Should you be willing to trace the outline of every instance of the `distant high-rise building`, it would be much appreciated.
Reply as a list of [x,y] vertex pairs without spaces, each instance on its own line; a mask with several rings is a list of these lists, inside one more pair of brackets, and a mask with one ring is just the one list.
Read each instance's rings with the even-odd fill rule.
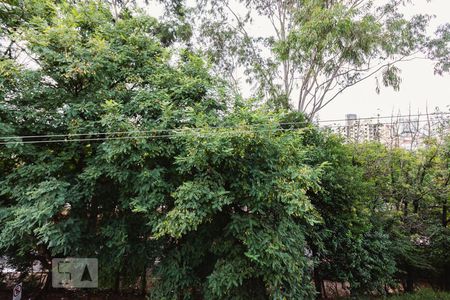
[[354,124],[357,120],[357,115],[355,114],[346,114],[346,118],[347,126],[350,126]]
[[439,138],[439,134],[450,132],[450,119],[442,116],[428,116],[426,120],[420,120],[420,118],[398,118],[389,122],[382,123],[374,118],[361,119],[355,114],[347,114],[345,120],[345,124],[337,124],[326,126],[333,132],[344,137],[347,142],[354,142],[377,141],[392,147],[399,147],[412,150],[416,149],[425,144],[427,137],[432,137]]
[[345,125],[341,125],[330,127],[332,131],[344,137],[347,141],[352,142],[359,142],[376,140],[379,141],[381,134],[380,130],[381,128],[381,124],[373,123],[369,120],[363,122],[359,120],[356,114],[347,114],[346,117]]

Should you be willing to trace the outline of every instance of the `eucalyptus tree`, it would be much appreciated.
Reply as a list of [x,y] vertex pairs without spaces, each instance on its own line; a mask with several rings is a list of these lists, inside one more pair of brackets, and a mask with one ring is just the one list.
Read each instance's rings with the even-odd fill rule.
[[398,63],[411,60],[418,57],[425,57],[435,62],[435,73],[440,74],[448,72],[450,65],[449,57],[450,25],[445,24],[438,28],[433,37],[427,34],[429,22],[432,17],[427,15],[416,15],[408,19],[400,12],[407,1],[343,0],[339,1],[319,0],[198,0],[198,7],[193,16],[197,24],[199,41],[216,65],[217,71],[227,76],[235,84],[237,91],[242,84],[241,77],[256,88],[257,94],[276,107],[294,108],[301,112],[306,112],[311,117],[341,95],[343,91],[369,78],[375,78],[377,92],[382,85],[392,87],[396,90],[400,89],[401,73]]

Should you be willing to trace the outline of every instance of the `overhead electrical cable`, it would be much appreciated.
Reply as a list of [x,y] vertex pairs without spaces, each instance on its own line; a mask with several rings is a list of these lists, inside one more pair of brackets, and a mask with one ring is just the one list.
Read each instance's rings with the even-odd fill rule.
[[[211,134],[218,134],[220,130],[230,130],[240,133],[295,130],[304,128],[285,128],[257,129],[249,130],[245,128],[261,126],[289,126],[315,124],[306,121],[301,122],[265,123],[245,124],[238,126],[210,126],[206,127],[157,129],[138,131],[140,130],[128,131],[97,132],[85,133],[61,134],[33,135],[17,136],[6,136],[0,137],[0,145],[19,144],[53,143],[76,142],[100,141],[113,140],[120,140],[140,138],[165,138],[177,136],[181,136],[185,134],[190,135],[207,130],[216,130]],[[431,122],[427,119],[407,120],[403,120],[399,118],[439,115],[450,115],[450,113],[436,113],[432,114],[425,114],[394,116],[389,116],[352,119],[350,120],[345,119],[337,120],[323,120],[318,122],[352,121],[351,126],[357,127],[367,125],[388,125],[392,126],[402,124],[411,124],[412,127],[415,123]],[[364,123],[358,122],[361,120],[388,119],[398,118],[401,120],[390,122]],[[326,128],[340,128],[350,126],[343,124],[331,124],[323,126]],[[150,135],[151,133],[169,133],[165,134]],[[202,135],[209,134],[203,132]],[[104,136],[102,137],[94,137],[96,136]],[[52,138],[60,138],[58,139],[50,139]]]

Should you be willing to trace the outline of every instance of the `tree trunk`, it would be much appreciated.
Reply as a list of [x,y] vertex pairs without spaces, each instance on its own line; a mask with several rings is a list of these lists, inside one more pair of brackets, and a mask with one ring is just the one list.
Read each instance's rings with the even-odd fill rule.
[[414,281],[412,272],[409,270],[408,269],[406,281],[405,291],[409,293],[413,293],[414,291]]
[[141,291],[144,296],[146,295],[147,281],[147,267],[145,267],[143,272],[142,275],[142,281],[141,279],[142,288],[141,286],[142,290]]
[[447,213],[448,215],[448,208],[447,203],[446,201],[443,205],[442,210],[442,223],[443,227],[447,227],[448,223],[448,218]]
[[417,214],[419,209],[419,202],[417,199],[413,201],[413,204],[414,214]]
[[117,272],[115,275],[114,289],[115,293],[119,293],[120,289],[120,272]]
[[317,269],[318,268],[314,268],[314,272],[313,273],[315,289],[316,289],[317,299],[326,298],[325,291],[323,284],[323,280],[320,275]]
[[404,202],[403,213],[404,217],[407,217],[408,215],[408,202],[406,201]]
[[[326,298],[324,285],[323,284],[323,278],[322,278],[318,269],[317,266],[314,266],[313,273],[313,279],[316,292],[316,297],[317,299],[321,299]],[[317,257],[318,255],[318,249],[313,244],[311,247],[312,257]]]

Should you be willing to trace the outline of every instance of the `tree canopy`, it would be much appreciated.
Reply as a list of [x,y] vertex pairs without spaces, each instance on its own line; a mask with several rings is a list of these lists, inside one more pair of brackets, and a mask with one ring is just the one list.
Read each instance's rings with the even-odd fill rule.
[[210,1],[198,1],[198,7],[193,13],[196,26],[199,32],[200,48],[208,54],[217,67],[218,72],[228,78],[239,92],[244,80],[255,88],[257,96],[272,104],[276,108],[293,108],[308,115],[311,119],[322,109],[340,96],[343,91],[369,78],[376,78],[375,87],[378,92],[381,86],[391,87],[398,91],[401,83],[401,71],[398,63],[418,58],[427,58],[435,63],[435,73],[442,74],[449,72],[450,24],[442,24],[432,36],[428,34],[429,22],[433,17],[425,14],[408,17],[401,12],[408,1],[347,0],[343,1],[315,0],[296,1],[288,0],[269,0],[223,1],[212,0]]
[[[188,39],[189,29],[177,21],[162,22],[124,4],[116,12],[108,1],[77,1],[23,0],[0,3],[0,32],[2,37],[0,59],[0,257],[4,257],[27,278],[34,261],[39,261],[45,270],[51,271],[51,259],[57,257],[94,257],[99,259],[100,289],[119,289],[140,283],[145,291],[146,280],[152,280],[148,296],[153,299],[312,299],[326,293],[324,281],[346,282],[352,295],[384,294],[401,282],[408,291],[413,289],[415,281],[426,278],[439,287],[450,289],[449,274],[449,138],[431,139],[417,152],[393,148],[377,143],[347,144],[340,138],[312,124],[305,114],[250,101],[235,95],[226,79],[217,77],[212,70],[216,65],[201,53],[182,43]],[[346,68],[363,66],[370,55],[381,56],[387,53],[408,55],[419,45],[435,45],[443,60],[443,48],[423,34],[427,19],[419,17],[407,24],[396,13],[397,5],[386,10],[384,17],[392,16],[393,31],[383,27],[359,5],[353,8],[340,1],[327,5],[322,1],[305,1],[292,17],[294,24],[285,40],[271,43],[283,62],[291,60],[301,69],[306,57],[315,56],[326,75],[342,69],[329,61],[334,54],[342,55]],[[390,65],[388,84],[398,83],[394,67]],[[169,6],[178,17],[184,14],[182,6]],[[446,61],[441,60],[437,70],[446,71]],[[387,32],[402,37],[384,39]],[[324,34],[327,38],[314,37],[313,32]],[[279,101],[279,97],[272,93],[270,100]],[[358,78],[345,77],[347,84]]]

